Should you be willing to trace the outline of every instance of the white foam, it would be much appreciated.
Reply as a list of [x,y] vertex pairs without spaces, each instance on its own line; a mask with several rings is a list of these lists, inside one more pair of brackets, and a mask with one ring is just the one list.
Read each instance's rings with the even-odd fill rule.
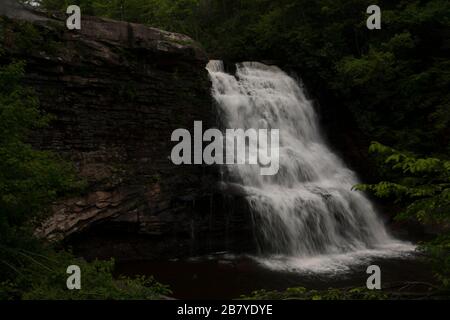
[[[222,122],[226,128],[238,129],[261,128],[278,129],[280,133],[280,171],[274,176],[261,176],[259,165],[228,165],[225,170],[238,182],[248,195],[247,200],[255,216],[256,230],[261,249],[265,255],[271,254],[271,258],[256,258],[264,265],[273,269],[288,270],[314,270],[318,272],[345,271],[352,265],[364,262],[373,257],[389,257],[403,256],[415,249],[412,245],[398,241],[390,235],[372,204],[362,192],[352,190],[353,186],[359,183],[357,177],[327,145],[322,136],[317,115],[311,102],[306,98],[303,87],[294,79],[278,68],[253,62],[237,64],[236,75],[225,74],[223,64],[219,61],[212,61],[207,66],[213,85],[212,93],[223,115]],[[257,145],[256,141],[248,142]]]
[[387,245],[372,249],[365,249],[353,251],[345,253],[316,255],[308,257],[279,255],[274,255],[266,257],[253,256],[251,257],[261,265],[269,269],[277,271],[283,271],[301,273],[326,274],[339,274],[351,272],[354,267],[360,265],[369,265],[375,259],[393,259],[397,258],[406,259],[413,258],[415,255],[416,246],[406,242],[393,242]]

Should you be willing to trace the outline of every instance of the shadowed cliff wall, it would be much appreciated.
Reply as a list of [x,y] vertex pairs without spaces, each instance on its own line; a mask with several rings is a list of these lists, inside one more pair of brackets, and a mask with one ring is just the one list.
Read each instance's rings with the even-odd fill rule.
[[74,246],[74,250],[89,258],[113,256],[118,259],[153,258],[195,254],[238,246],[250,233],[250,223],[245,204],[239,197],[225,196],[218,189],[219,174],[217,168],[200,166],[174,166],[169,158],[173,144],[170,140],[172,131],[179,127],[192,130],[194,120],[202,120],[204,129],[215,125],[216,115],[210,94],[210,83],[205,67],[208,58],[199,45],[187,36],[171,33],[141,25],[82,16],[82,30],[69,31],[65,27],[65,17],[32,12],[16,6],[6,7],[7,1],[0,12],[0,39],[4,53],[0,59],[1,65],[16,59],[27,62],[25,83],[36,90],[42,109],[56,116],[49,128],[38,132],[30,140],[37,148],[55,151],[74,163],[81,177],[89,183],[85,194],[53,204],[51,216],[36,233],[51,240],[64,240]]

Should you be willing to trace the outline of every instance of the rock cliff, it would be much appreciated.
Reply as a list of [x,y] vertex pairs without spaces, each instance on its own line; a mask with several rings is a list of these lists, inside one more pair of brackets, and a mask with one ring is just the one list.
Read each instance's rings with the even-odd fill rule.
[[50,217],[37,232],[42,237],[52,240],[64,240],[86,257],[114,257],[118,259],[150,258],[191,254],[231,248],[249,234],[250,223],[244,214],[245,202],[217,192],[218,173],[216,168],[199,166],[174,166],[169,158],[173,144],[170,140],[172,131],[178,128],[192,129],[194,120],[202,120],[204,127],[214,126],[216,116],[210,94],[210,82],[205,68],[207,56],[198,44],[189,37],[136,24],[82,16],[82,29],[70,31],[65,27],[65,17],[29,11],[10,1],[2,2],[0,9],[0,41],[4,52],[0,59],[1,65],[16,59],[27,61],[25,84],[33,87],[39,98],[42,109],[56,116],[49,128],[35,133],[30,142],[37,148],[55,151],[75,164],[80,176],[88,182],[88,188],[85,194],[55,203]]

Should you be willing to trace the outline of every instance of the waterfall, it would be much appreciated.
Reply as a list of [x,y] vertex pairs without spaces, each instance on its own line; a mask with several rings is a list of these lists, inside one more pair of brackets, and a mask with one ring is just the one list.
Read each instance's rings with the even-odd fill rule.
[[210,61],[207,67],[212,81],[212,94],[218,105],[223,127],[230,128],[279,129],[279,172],[272,176],[261,176],[257,165],[227,165],[226,169],[231,181],[236,181],[248,194],[247,199],[254,216],[255,226],[261,251],[260,260],[270,267],[296,269],[344,268],[353,262],[364,261],[364,257],[376,255],[393,255],[412,250],[412,246],[394,239],[387,231],[371,203],[362,193],[351,189],[358,181],[357,177],[327,145],[322,136],[316,113],[311,102],[307,98],[301,85],[294,79],[277,67],[254,62],[237,63],[235,75],[227,74],[221,61]]

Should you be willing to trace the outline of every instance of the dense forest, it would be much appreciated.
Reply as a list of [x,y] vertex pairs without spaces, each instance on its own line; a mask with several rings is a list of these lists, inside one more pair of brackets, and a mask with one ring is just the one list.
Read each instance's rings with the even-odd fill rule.
[[[449,28],[450,4],[446,0],[418,1],[375,1],[382,9],[382,29],[373,31],[366,29],[366,9],[374,1],[352,0],[296,1],[282,0],[278,1],[256,0],[249,1],[189,0],[168,1],[162,0],[143,1],[135,0],[121,1],[81,0],[75,2],[80,4],[84,14],[96,15],[121,20],[141,23],[171,31],[187,34],[202,44],[211,57],[231,61],[274,60],[299,70],[302,76],[314,87],[320,87],[323,92],[332,92],[334,97],[347,106],[352,112],[362,130],[373,139],[391,146],[426,154],[448,154],[450,150],[448,124],[450,120],[449,107],[449,70],[450,32]],[[70,1],[42,0],[42,6],[47,9],[64,11]]]
[[[39,0],[39,9],[64,12],[69,4],[79,4],[83,14],[139,23],[189,35],[203,46],[210,58],[231,61],[275,61],[280,65],[297,71],[314,92],[326,92],[337,102],[335,107],[346,106],[363,134],[373,142],[368,150],[377,165],[378,183],[354,186],[399,206],[395,219],[417,221],[425,225],[439,226],[440,234],[435,240],[423,244],[421,248],[435,264],[435,274],[440,283],[439,292],[450,290],[450,125],[450,2],[446,0],[408,1],[333,0],[101,0]],[[39,114],[33,95],[18,85],[24,65],[18,63],[0,68],[0,188],[2,195],[0,200],[1,276],[3,283],[0,297],[60,297],[63,293],[52,286],[60,278],[38,279],[32,275],[42,269],[43,261],[52,261],[56,253],[35,243],[28,230],[29,212],[38,213],[55,198],[83,187],[83,182],[77,181],[69,165],[49,154],[32,150],[23,141],[29,129],[47,125],[48,119]],[[96,262],[99,266],[85,267],[99,274],[97,283],[87,285],[99,289],[92,294],[109,298],[139,298],[168,293],[166,288],[150,279],[123,279],[131,290],[117,289],[110,273],[112,263]],[[366,26],[366,7],[376,3],[382,8],[382,30],[368,30]],[[292,296],[311,297],[306,291],[296,290]],[[74,259],[69,253],[58,253],[60,260]],[[262,293],[259,297],[266,298],[268,293]],[[53,268],[65,265],[62,261]],[[29,260],[36,262],[29,267]]]

